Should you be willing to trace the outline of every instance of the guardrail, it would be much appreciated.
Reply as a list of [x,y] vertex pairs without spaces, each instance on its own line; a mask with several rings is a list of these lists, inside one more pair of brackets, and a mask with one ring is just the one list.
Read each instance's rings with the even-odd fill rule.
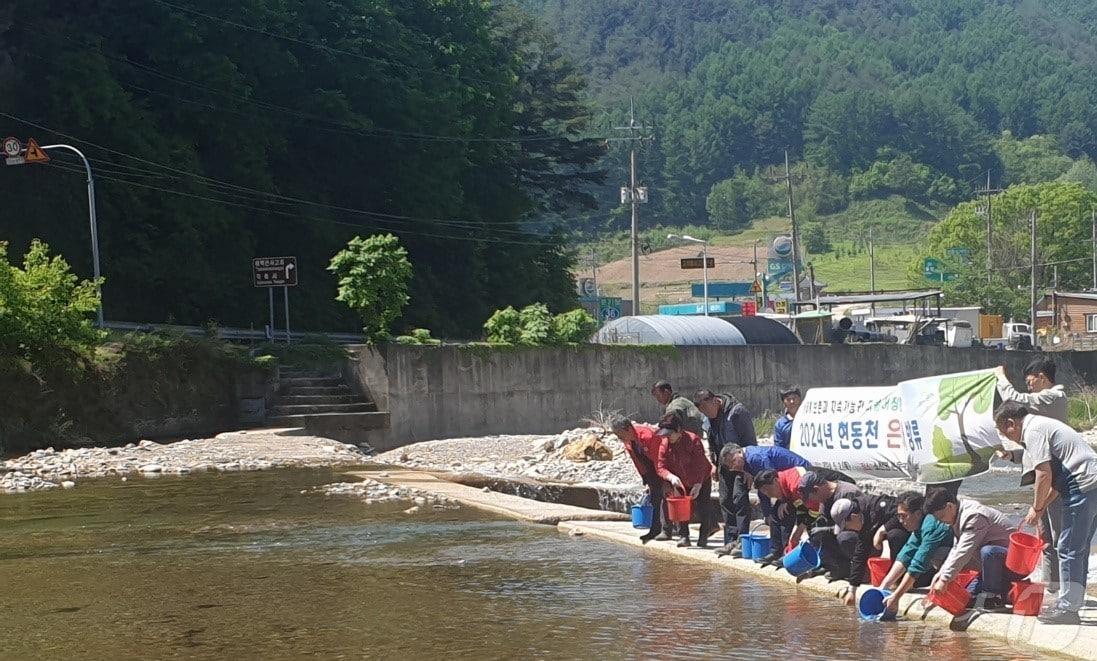
[[[108,321],[104,324],[107,329],[123,332],[173,332],[196,336],[204,336],[208,334],[208,328],[196,326]],[[239,342],[250,342],[285,341],[285,331],[277,331],[269,338],[264,330],[245,329],[226,327],[217,327],[217,337],[224,340]],[[359,344],[365,341],[362,335],[350,333],[304,332],[291,331],[290,340],[299,342],[310,337],[321,337],[341,344]]]

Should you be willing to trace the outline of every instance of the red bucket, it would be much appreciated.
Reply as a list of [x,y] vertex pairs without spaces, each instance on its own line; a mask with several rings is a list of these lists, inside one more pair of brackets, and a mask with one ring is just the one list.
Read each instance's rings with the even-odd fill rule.
[[888,558],[876,557],[871,557],[867,560],[871,584],[876,587],[880,587],[883,580],[887,575],[893,564],[893,560]]
[[942,608],[954,616],[962,613],[966,610],[971,599],[971,595],[967,590],[967,586],[978,576],[978,572],[974,570],[966,570],[961,572],[940,591],[930,591],[928,598],[929,602]]
[[666,501],[669,521],[677,523],[689,523],[692,515],[692,499],[688,496],[667,496]]
[[1009,544],[1005,561],[1005,567],[1018,575],[1027,576],[1033,572],[1039,564],[1045,544],[1039,537],[1018,531],[1010,534]]
[[1013,613],[1019,615],[1034,616],[1039,614],[1044,596],[1045,585],[1041,583],[1034,583],[1027,580],[1013,581],[1009,596],[1013,604]]

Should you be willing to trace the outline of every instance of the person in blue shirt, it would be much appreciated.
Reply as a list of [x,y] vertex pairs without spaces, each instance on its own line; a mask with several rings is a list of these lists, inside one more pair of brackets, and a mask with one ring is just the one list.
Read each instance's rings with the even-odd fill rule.
[[774,445],[785,449],[790,448],[793,420],[802,403],[802,393],[798,387],[791,387],[779,393],[785,409],[784,414],[776,420],[774,431]]
[[[809,470],[813,467],[806,459],[785,448],[776,446],[753,446],[741,447],[730,442],[721,449],[719,459],[722,467],[731,472],[743,472],[748,476],[748,482],[752,483],[755,476],[765,470],[780,471],[795,467],[802,467]],[[791,517],[779,517],[771,499],[759,491],[758,498],[764,519],[770,528],[773,552],[763,561],[776,563],[782,556],[790,535],[795,525],[795,519]]]
[[950,527],[924,511],[925,497],[917,491],[908,491],[899,495],[897,501],[897,517],[902,526],[912,534],[900,550],[892,549],[893,565],[878,587],[889,589],[893,593],[884,600],[885,609],[891,616],[897,612],[901,597],[912,588],[928,586],[936,572],[944,562],[953,544],[953,535]]

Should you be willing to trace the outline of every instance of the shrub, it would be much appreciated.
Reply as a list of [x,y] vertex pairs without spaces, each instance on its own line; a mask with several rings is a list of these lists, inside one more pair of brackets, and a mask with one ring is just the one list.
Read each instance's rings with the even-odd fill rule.
[[587,342],[590,337],[596,332],[599,326],[598,322],[585,309],[577,309],[558,315],[554,319],[554,334],[558,342],[574,344]]
[[359,314],[365,325],[363,329],[368,342],[376,342],[387,338],[390,325],[399,317],[409,300],[408,286],[413,273],[406,251],[395,236],[386,234],[366,238],[356,237],[348,243],[348,247],[334,256],[328,268],[338,276],[338,291],[337,300],[342,301]]
[[523,308],[519,314],[521,330],[518,343],[529,346],[541,346],[555,343],[554,320],[546,305],[540,303],[536,303]]
[[484,325],[487,341],[496,344],[518,344],[521,337],[521,319],[518,311],[509,305],[508,307],[497,311],[490,317]]
[[418,328],[413,330],[407,335],[402,335],[395,338],[396,343],[404,345],[440,345],[442,341],[432,337],[429,329]]
[[99,306],[97,282],[78,279],[70,270],[68,263],[60,256],[50,257],[47,244],[34,240],[24,258],[22,269],[11,264],[7,260],[7,244],[0,241],[0,355],[24,359],[37,368],[47,364],[72,365],[73,359],[90,358],[104,337],[104,333],[93,326],[90,316]]

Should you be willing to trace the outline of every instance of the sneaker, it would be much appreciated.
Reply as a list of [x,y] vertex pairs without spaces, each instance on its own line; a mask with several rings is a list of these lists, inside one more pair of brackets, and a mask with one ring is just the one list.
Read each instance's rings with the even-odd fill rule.
[[653,539],[656,541],[671,541],[673,538],[671,534],[665,530],[656,535]]
[[682,548],[686,548],[691,546],[691,543],[688,537],[684,537],[677,543],[677,547]]
[[736,547],[727,555],[733,559],[739,559],[743,558],[743,553],[741,548]]
[[1054,625],[1080,625],[1080,620],[1079,614],[1075,611],[1068,611],[1053,607],[1037,617],[1037,619],[1040,623]]
[[975,597],[975,606],[986,611],[992,611],[1004,609],[1006,605],[1004,599],[999,595],[991,593],[981,593]]
[[641,543],[645,545],[654,539],[659,539],[663,533],[653,533],[649,531],[649,532],[641,536],[640,537]]

